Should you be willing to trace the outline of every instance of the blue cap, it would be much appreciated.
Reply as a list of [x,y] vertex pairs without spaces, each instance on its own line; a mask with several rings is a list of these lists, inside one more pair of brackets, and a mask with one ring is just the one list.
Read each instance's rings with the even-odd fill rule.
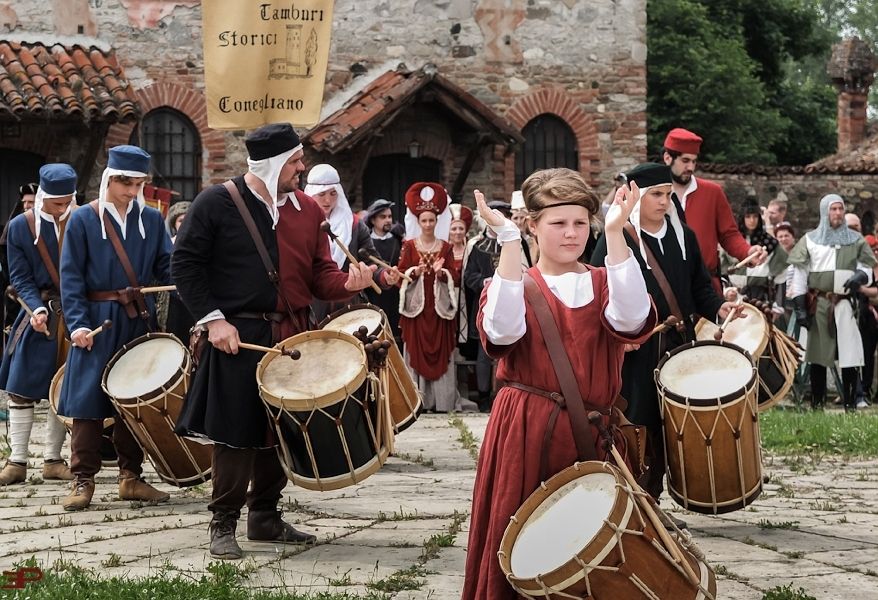
[[53,163],[42,166],[39,171],[40,187],[44,193],[53,196],[64,196],[76,194],[77,175],[75,171],[69,164],[59,163]]
[[150,155],[145,151],[137,146],[129,145],[120,145],[110,149],[107,168],[125,171],[142,173],[146,176],[149,172],[150,166]]

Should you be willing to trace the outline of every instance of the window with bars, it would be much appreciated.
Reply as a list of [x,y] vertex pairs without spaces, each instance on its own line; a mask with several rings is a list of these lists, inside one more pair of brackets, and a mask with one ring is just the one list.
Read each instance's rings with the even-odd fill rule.
[[525,142],[516,154],[515,169],[515,183],[516,189],[520,189],[522,182],[535,171],[541,169],[559,167],[565,167],[574,170],[579,170],[577,141],[574,133],[567,123],[557,116],[548,113],[539,115],[526,124],[522,131]]
[[151,111],[143,118],[141,123],[132,133],[130,142],[145,149],[152,157],[153,184],[159,187],[171,189],[180,194],[179,200],[192,200],[202,188],[202,152],[200,136],[196,128],[189,118],[174,109],[163,107]]

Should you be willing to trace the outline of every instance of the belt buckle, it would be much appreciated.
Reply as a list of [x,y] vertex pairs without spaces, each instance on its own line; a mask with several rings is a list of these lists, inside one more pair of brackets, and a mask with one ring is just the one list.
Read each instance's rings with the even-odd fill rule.
[[266,312],[263,312],[262,315],[263,320],[271,322],[272,320],[270,316],[270,313]]

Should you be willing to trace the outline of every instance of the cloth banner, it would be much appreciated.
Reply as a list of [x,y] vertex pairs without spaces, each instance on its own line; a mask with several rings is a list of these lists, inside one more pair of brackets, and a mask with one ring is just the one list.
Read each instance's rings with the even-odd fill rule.
[[322,104],[330,44],[333,6],[333,0],[306,0],[267,2],[263,0],[204,0],[202,4],[204,63],[209,127],[216,129],[249,129],[272,123],[287,122],[297,126],[311,127],[318,122]]

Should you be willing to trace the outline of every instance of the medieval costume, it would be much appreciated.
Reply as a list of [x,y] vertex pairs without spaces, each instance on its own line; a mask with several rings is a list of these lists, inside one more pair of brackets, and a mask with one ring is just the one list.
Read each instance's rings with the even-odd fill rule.
[[[370,233],[371,240],[378,257],[391,266],[398,265],[402,244],[400,237],[393,232],[392,222],[388,222],[387,231],[375,229],[375,217],[387,211],[391,211],[393,203],[387,200],[379,199],[372,203],[368,208],[364,222]],[[385,313],[392,331],[399,344],[401,344],[399,328],[399,287],[393,286],[383,290],[380,295],[370,288],[364,290],[369,302],[379,307]]]
[[[635,181],[641,189],[641,204],[634,208],[629,219],[632,226],[625,234],[626,241],[634,253],[661,322],[673,314],[672,303],[665,295],[657,280],[657,270],[665,275],[679,309],[682,327],[655,335],[642,343],[638,349],[626,353],[622,370],[622,396],[629,402],[624,415],[632,422],[647,427],[650,468],[644,489],[657,499],[662,492],[665,469],[664,438],[654,371],[663,354],[685,342],[695,339],[692,315],[714,320],[723,301],[714,291],[710,277],[704,265],[694,232],[682,223],[671,202],[663,227],[655,233],[641,228],[640,215],[649,187],[671,185],[670,167],[653,163],[639,165],[626,174],[629,181]],[[601,236],[591,260],[594,266],[604,263],[607,252],[606,238]],[[652,268],[648,260],[649,253],[655,257],[658,269]]]
[[[340,181],[340,177],[336,169],[327,164],[318,164],[311,169],[308,175],[307,184],[304,189],[304,194],[312,198],[321,193],[333,191],[338,195],[336,203],[327,216],[324,208],[325,218],[328,222],[331,230],[357,260],[362,260],[359,254],[363,248],[370,256],[376,253],[367,225],[353,213]],[[313,316],[316,325],[324,320],[327,316],[349,304],[362,303],[367,297],[361,292],[335,302],[325,302],[316,298],[312,303]],[[349,260],[343,250],[327,235],[333,260],[342,271],[348,272]],[[383,277],[384,269],[377,269],[372,280],[386,288]],[[318,201],[319,206],[323,203]]]
[[[460,279],[452,272],[453,256],[451,245],[446,241],[451,220],[447,194],[442,186],[434,183],[416,183],[410,187],[405,196],[407,208],[407,232],[410,238],[403,243],[398,269],[413,279],[412,283],[402,282],[400,293],[400,326],[404,347],[404,356],[417,386],[423,395],[423,408],[445,413],[455,410],[460,398],[456,385],[456,374],[451,361],[456,344],[457,289]],[[430,212],[437,216],[435,239],[426,246],[421,242],[421,229],[416,218],[426,212]],[[442,261],[441,269],[433,270],[437,261]],[[443,233],[438,231],[444,222]]]
[[[160,329],[175,336],[186,344],[189,338],[189,332],[194,324],[194,320],[175,290],[168,292],[161,292],[157,294],[157,315]],[[185,200],[171,205],[165,220],[167,230],[172,242],[175,242],[178,231],[177,223],[180,218],[185,216],[191,204]]]
[[[719,280],[719,258],[717,247],[721,246],[732,257],[742,261],[752,249],[739,231],[727,198],[721,186],[711,181],[699,178],[692,175],[685,190],[677,199],[682,221],[695,232],[704,262],[713,280],[714,287],[718,294],[721,290]],[[670,130],[663,144],[666,150],[678,153],[699,155],[701,146],[702,138],[691,132],[680,128]]]
[[[123,345],[155,328],[155,312],[153,299],[125,288],[137,288],[152,282],[169,283],[170,242],[160,212],[145,205],[142,186],[149,172],[150,155],[136,146],[118,146],[110,149],[107,167],[102,176],[98,200],[73,212],[67,225],[61,257],[61,293],[64,316],[74,344],[69,349],[57,414],[74,418],[71,442],[71,470],[76,477],[71,494],[64,499],[64,509],[75,510],[88,507],[94,492],[94,477],[101,465],[100,450],[104,418],[117,416],[113,434],[120,471],[119,495],[124,499],[163,501],[170,497],[141,481],[143,452],[126,425],[122,422],[101,386],[104,369],[111,358]],[[136,198],[128,201],[126,215],[120,215],[115,204],[120,198],[109,196],[109,186],[126,185],[140,177]],[[112,327],[93,337],[90,349],[75,344],[77,334],[97,327],[107,320],[112,321]]]
[[[49,336],[33,329],[29,314],[22,307],[13,326],[0,368],[0,388],[9,394],[9,440],[11,454],[0,476],[0,485],[24,482],[26,478],[28,449],[34,418],[34,403],[48,397],[51,379],[67,357],[66,331],[61,313],[60,284],[58,272],[60,248],[68,218],[75,205],[77,175],[71,166],[66,164],[47,164],[40,168],[40,184],[37,190],[34,208],[14,218],[8,227],[7,250],[11,282],[17,295],[35,315],[46,314]],[[64,426],[50,409],[47,416],[42,479],[74,479],[60,455],[66,432]],[[43,211],[44,199],[66,199],[66,209],[57,218]]]
[[[858,370],[864,363],[863,346],[854,306],[859,288],[871,281],[872,268],[876,263],[876,258],[863,237],[858,233],[848,228],[841,212],[841,220],[833,225],[830,219],[830,210],[833,205],[844,205],[844,199],[831,193],[820,200],[820,222],[817,228],[804,234],[790,253],[788,261],[795,269],[790,286],[790,293],[794,300],[797,322],[808,328],[807,345],[805,360],[810,364],[812,407],[819,408],[824,404],[826,392],[826,369],[834,367],[836,360],[841,369],[843,388],[841,392],[846,409],[855,410]],[[806,292],[810,292],[816,299],[816,307],[809,311]]]
[[[746,265],[735,270],[729,268],[728,277],[731,285],[735,287],[749,299],[770,302],[775,299],[774,290],[776,280],[787,268],[787,253],[779,244],[777,240],[766,232],[764,226],[759,203],[749,198],[744,204],[738,220],[738,227],[748,244],[764,246],[769,257],[761,264],[756,266]],[[745,223],[748,218],[756,221],[755,227],[751,228]],[[728,259],[732,266],[738,262]]]
[[[478,322],[482,342],[490,356],[499,360],[497,377],[507,383],[497,395],[480,452],[474,487],[463,596],[464,600],[511,600],[518,598],[501,571],[496,555],[510,518],[534,490],[547,479],[580,459],[568,411],[556,400],[562,388],[549,355],[543,331],[524,286],[528,283],[495,276],[482,294]],[[604,426],[622,385],[620,374],[626,344],[643,342],[656,321],[637,262],[630,257],[622,263],[604,268],[583,267],[584,272],[574,271],[548,277],[535,267],[526,271],[549,308],[561,337],[560,342],[569,358],[580,394],[587,410],[600,410],[604,415]],[[519,244],[520,231],[508,220],[499,234],[502,243]],[[606,451],[595,426],[586,426],[594,442],[595,460],[606,460]],[[593,197],[592,210],[598,210],[598,199]]]
[[[202,326],[222,319],[234,326],[241,341],[268,346],[308,329],[309,305],[314,297],[335,302],[351,296],[345,285],[348,278],[331,258],[328,236],[319,229],[325,217],[321,208],[301,191],[278,193],[278,180],[285,163],[302,154],[302,145],[291,125],[268,125],[251,133],[247,138],[249,174],[233,178],[230,183],[240,196],[241,208],[253,218],[259,237],[253,240],[228,184],[209,187],[197,195],[179,233],[172,260],[174,278],[183,301]],[[242,349],[231,355],[205,343],[178,426],[178,433],[210,439],[214,444],[210,535],[212,556],[223,558],[240,558],[242,554],[234,538],[237,521],[245,501],[249,509],[247,533],[250,540],[289,542],[312,542],[315,537],[295,530],[281,519],[277,506],[287,481],[269,432],[269,424],[254,375],[262,353]],[[273,283],[257,249],[260,241],[278,274],[277,284]]]
[[[459,203],[450,204],[452,215],[452,228],[456,222],[463,226],[463,240],[459,246],[453,239],[449,240],[452,245],[452,258],[451,271],[461,282],[465,263],[473,247],[468,245],[467,235],[472,225],[473,219],[473,213],[471,209]],[[461,285],[458,289],[457,339],[457,344],[465,344],[468,339],[469,324],[468,306],[465,286]]]

